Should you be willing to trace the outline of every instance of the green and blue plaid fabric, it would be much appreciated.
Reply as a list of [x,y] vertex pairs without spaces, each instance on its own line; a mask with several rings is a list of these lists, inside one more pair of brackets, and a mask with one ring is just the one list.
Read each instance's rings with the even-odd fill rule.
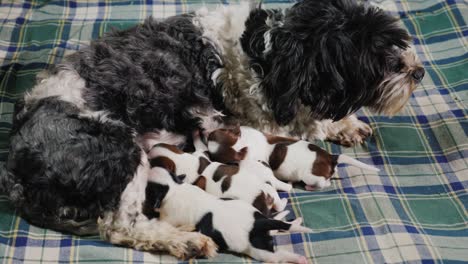
[[[466,24],[468,17],[467,2],[462,0],[406,0],[396,1],[380,0],[374,2],[400,18],[413,36],[415,47],[426,68],[427,74],[422,84],[415,92],[406,108],[393,118],[377,116],[366,110],[358,112],[359,116],[373,127],[375,135],[362,146],[347,148],[321,142],[321,146],[334,153],[346,153],[382,169],[379,173],[368,173],[353,167],[340,167],[337,173],[342,180],[333,182],[332,188],[316,192],[306,192],[299,188],[283,196],[289,199],[288,209],[296,216],[304,217],[305,225],[314,230],[308,234],[280,234],[275,236],[277,247],[307,256],[311,263],[468,263],[468,167],[467,113],[468,87],[468,28]],[[14,101],[33,86],[36,74],[42,69],[61,61],[64,56],[88,44],[90,39],[97,38],[112,27],[125,28],[140,22],[150,15],[161,18],[197,9],[205,5],[210,9],[219,4],[232,4],[236,1],[208,1],[184,0],[162,1],[151,0],[141,1],[91,1],[16,1],[2,0],[0,6],[0,161],[5,161],[8,154],[9,135]],[[16,215],[5,196],[0,196],[0,260],[4,263],[38,262],[45,263],[68,262],[136,262],[162,263],[178,262],[173,257],[146,253],[113,246],[94,237],[81,238],[31,226]],[[240,262],[256,262],[246,258],[225,253],[211,260],[198,259],[189,262],[235,263]],[[293,3],[285,0],[272,0],[265,3],[266,7],[287,7]]]

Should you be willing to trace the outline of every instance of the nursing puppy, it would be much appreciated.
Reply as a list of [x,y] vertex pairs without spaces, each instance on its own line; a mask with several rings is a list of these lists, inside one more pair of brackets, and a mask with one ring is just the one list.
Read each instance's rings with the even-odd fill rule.
[[249,204],[240,200],[220,199],[206,192],[195,186],[185,183],[177,183],[177,177],[160,167],[153,167],[150,172],[148,185],[146,189],[146,197],[152,197],[154,200],[146,200],[146,206],[152,206],[160,215],[160,220],[167,222],[177,227],[192,226],[201,233],[212,238],[221,250],[227,250],[248,255],[258,260],[272,263],[283,262],[290,262],[304,264],[308,262],[305,257],[285,251],[274,251],[273,239],[269,232],[275,230],[295,232],[310,232],[311,230],[300,225],[302,219],[298,218],[292,222],[286,222],[274,219],[269,219]]
[[154,146],[148,154],[151,166],[163,167],[170,172],[179,175],[185,175],[184,182],[196,185],[207,192],[217,197],[239,199],[251,204],[265,215],[270,217],[272,208],[278,212],[283,211],[287,203],[287,199],[281,199],[275,190],[290,191],[292,186],[276,179],[271,169],[260,162],[253,160],[246,160],[242,161],[237,165],[228,165],[217,162],[210,162],[203,154],[203,152],[196,152],[193,154],[185,153],[176,147],[171,145],[161,143]]
[[[267,135],[257,130],[248,127],[238,126],[232,129],[219,129],[212,132],[208,138],[208,149],[212,158],[223,162],[231,162],[238,161],[240,156],[244,159],[264,160],[268,163],[277,178],[282,180],[295,182],[302,181],[306,184],[306,190],[321,189],[330,186],[330,179],[334,174],[337,164],[343,163],[374,171],[379,171],[379,169],[363,163],[343,154],[339,155],[330,154],[319,147],[307,141],[275,136]],[[242,151],[247,154],[239,154]]]

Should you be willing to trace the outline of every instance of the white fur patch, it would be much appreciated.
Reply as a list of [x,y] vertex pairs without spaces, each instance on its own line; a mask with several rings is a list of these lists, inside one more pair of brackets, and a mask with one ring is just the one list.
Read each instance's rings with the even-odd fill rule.
[[149,132],[138,136],[137,141],[140,146],[141,147],[146,151],[148,151],[155,145],[159,143],[164,143],[174,145],[178,145],[183,143],[186,141],[186,137],[182,135],[176,134],[163,129],[164,130],[160,130],[157,132]]
[[220,144],[214,141],[208,141],[208,151],[211,153],[217,153],[220,147]]
[[25,99],[26,103],[32,100],[36,99],[40,99],[53,96],[58,96],[60,99],[74,104],[83,110],[85,102],[82,96],[83,91],[85,88],[85,81],[79,75],[72,67],[67,65],[62,67],[57,74],[49,75],[42,73],[43,79],[38,82],[33,88],[33,89],[25,94]]
[[264,34],[264,41],[265,49],[263,53],[265,54],[263,55],[265,55],[271,51],[272,47],[271,39],[271,35],[270,30],[267,30]]

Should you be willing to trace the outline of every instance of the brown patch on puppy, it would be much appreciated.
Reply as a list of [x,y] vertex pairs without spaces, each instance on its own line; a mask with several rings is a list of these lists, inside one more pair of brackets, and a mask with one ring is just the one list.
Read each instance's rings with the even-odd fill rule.
[[236,162],[244,159],[247,153],[247,147],[242,148],[239,152],[235,151],[232,147],[237,141],[241,135],[241,131],[239,126],[234,127],[236,128],[230,129],[218,129],[212,132],[208,137],[208,141],[210,141],[218,143],[220,147],[219,147],[218,151],[214,153],[210,153],[210,157],[213,161],[217,161],[223,163]]
[[312,144],[308,145],[309,150],[310,150],[316,153],[316,158],[313,164],[312,169],[312,174],[316,175],[317,176],[322,176],[328,179],[329,178],[334,174],[334,170],[336,165],[337,165],[337,156],[329,154],[328,152],[317,146]]
[[268,217],[271,215],[271,209],[273,205],[274,199],[270,195],[266,194],[263,192],[261,192],[255,199],[253,203],[252,202],[252,206],[259,210],[262,214]]
[[199,167],[197,172],[199,173],[197,174],[202,174],[202,173],[205,169],[210,163],[211,162],[207,159],[203,157],[199,157]]
[[160,156],[149,160],[151,167],[160,167],[164,168],[168,171],[172,173],[175,173],[176,171],[176,166],[174,162],[170,159],[168,157]]
[[176,146],[164,143],[159,143],[154,146],[153,145],[153,149],[155,147],[160,147],[165,148],[175,153],[180,154],[181,154],[185,153]]
[[277,170],[283,162],[286,156],[287,152],[287,146],[290,144],[286,143],[278,143],[280,144],[276,144],[269,158],[269,164],[272,170]]
[[221,145],[217,153],[211,153],[210,158],[214,161],[220,162],[223,163],[227,163],[238,162],[244,159],[247,154],[248,150],[248,146],[243,148],[238,152],[233,149],[233,148]]
[[196,181],[192,184],[195,185],[202,189],[202,190],[206,190],[206,177],[202,176],[200,176],[195,180]]
[[219,166],[218,167],[214,173],[213,178],[214,181],[217,182],[223,177],[226,176],[230,177],[231,176],[238,173],[239,169],[239,167],[235,165],[227,165],[223,164]]
[[219,143],[220,145],[233,146],[237,141],[241,135],[240,127],[236,127],[238,128],[231,129],[221,128],[223,129],[218,129],[210,133],[208,137],[208,141],[213,141]]
[[277,136],[269,134],[264,134],[266,138],[268,143],[274,145],[272,144],[283,143],[294,143],[298,141],[297,139],[286,137]]

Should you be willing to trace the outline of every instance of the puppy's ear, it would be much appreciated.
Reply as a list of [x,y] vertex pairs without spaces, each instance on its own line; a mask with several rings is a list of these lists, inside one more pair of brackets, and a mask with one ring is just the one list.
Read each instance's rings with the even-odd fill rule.
[[247,155],[248,151],[248,147],[245,147],[241,149],[236,154],[235,160],[237,161],[244,160],[246,155]]
[[206,177],[204,176],[200,176],[195,180],[196,181],[192,184],[195,185],[202,189],[202,190],[206,190]]
[[261,84],[274,115],[276,122],[280,125],[288,124],[296,116],[298,109],[298,99],[302,89],[307,89],[310,85],[312,77],[304,58],[304,48],[301,42],[288,32],[279,29],[272,33],[272,52],[268,53],[271,65],[267,71]]

